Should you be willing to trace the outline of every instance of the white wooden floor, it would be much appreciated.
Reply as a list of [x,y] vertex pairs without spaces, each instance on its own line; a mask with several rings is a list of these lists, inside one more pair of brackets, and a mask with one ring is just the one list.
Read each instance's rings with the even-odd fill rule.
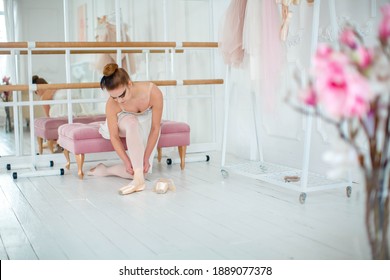
[[[354,185],[351,198],[347,198],[344,189],[339,189],[309,193],[305,205],[300,204],[298,200],[299,193],[234,174],[225,179],[220,175],[220,154],[214,153],[210,162],[188,163],[184,172],[178,166],[154,163],[154,172],[151,180],[161,177],[173,178],[178,190],[161,195],[152,192],[152,182],[149,182],[145,191],[121,197],[117,191],[127,180],[113,177],[102,178],[87,177],[83,180],[78,179],[75,164],[65,176],[54,176],[11,179],[11,172],[1,167],[0,178],[0,259],[205,259],[370,259],[370,253],[366,238],[363,216],[364,193],[360,185]],[[87,163],[86,170],[96,163]]]

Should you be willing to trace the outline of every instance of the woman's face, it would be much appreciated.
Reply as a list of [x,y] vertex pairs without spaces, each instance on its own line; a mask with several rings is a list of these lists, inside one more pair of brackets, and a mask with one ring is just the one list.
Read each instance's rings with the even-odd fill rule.
[[130,95],[130,89],[129,85],[125,85],[127,86],[119,86],[118,88],[111,90],[108,91],[109,94],[111,98],[119,103],[124,103],[129,99]]

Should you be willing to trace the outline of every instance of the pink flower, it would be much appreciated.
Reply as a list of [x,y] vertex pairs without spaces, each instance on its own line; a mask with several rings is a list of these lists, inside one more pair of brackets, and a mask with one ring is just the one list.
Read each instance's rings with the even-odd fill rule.
[[339,39],[342,44],[347,46],[352,49],[355,49],[358,45],[358,39],[356,34],[354,30],[350,27],[345,27],[347,28],[344,28],[340,35],[340,37]]
[[333,49],[328,45],[324,44],[319,44],[319,45],[316,51],[315,58],[320,59],[325,59],[329,58],[329,56],[333,53]]
[[360,117],[366,114],[369,109],[369,101],[372,95],[368,82],[365,77],[353,68],[353,66],[345,54],[338,52],[334,52],[326,59],[319,59],[315,60],[315,66],[314,70],[315,80],[315,87],[314,89],[317,94],[316,98],[317,98],[316,102],[323,104],[326,111],[331,115],[337,118],[342,117]]
[[10,77],[4,76],[2,80],[3,83],[7,85],[9,84]]
[[360,68],[361,69],[365,70],[371,66],[373,62],[374,58],[374,53],[372,49],[369,49],[362,46],[360,46],[356,48],[355,55],[354,59],[355,59],[357,64]]
[[315,91],[313,87],[309,87],[305,89],[300,91],[299,97],[306,105],[313,106],[317,105],[317,96]]
[[390,4],[386,4],[381,8],[382,16],[382,20],[379,25],[379,38],[381,41],[382,42],[386,42],[390,36]]
[[372,96],[370,87],[368,81],[361,75],[356,71],[351,71],[347,77],[347,82],[348,86],[346,99],[345,110],[343,114],[344,117],[361,117],[366,116],[370,109],[370,100]]

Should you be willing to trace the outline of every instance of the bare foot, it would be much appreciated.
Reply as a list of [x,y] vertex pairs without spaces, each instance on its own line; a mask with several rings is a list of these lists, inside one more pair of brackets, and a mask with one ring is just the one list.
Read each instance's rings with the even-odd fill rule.
[[107,166],[102,163],[99,163],[98,165],[88,171],[87,174],[89,176],[106,176],[108,175],[107,170]]

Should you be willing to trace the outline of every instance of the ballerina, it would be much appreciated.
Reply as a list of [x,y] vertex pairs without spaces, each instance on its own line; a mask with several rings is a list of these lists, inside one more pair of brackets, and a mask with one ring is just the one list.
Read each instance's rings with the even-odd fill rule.
[[[154,157],[155,149],[160,133],[160,125],[162,116],[163,104],[163,94],[155,84],[148,82],[132,82],[128,74],[123,68],[119,68],[117,64],[112,63],[105,66],[103,72],[104,75],[101,80],[100,85],[103,90],[107,90],[109,97],[106,104],[106,122],[100,127],[99,131],[103,137],[110,140],[116,152],[122,161],[122,163],[114,166],[107,166],[101,163],[92,169],[86,174],[90,176],[117,176],[128,179],[133,179],[130,183],[119,189],[119,193],[123,195],[144,190],[145,186],[145,179],[144,174],[153,171],[150,162]],[[128,154],[120,137],[125,137]]]

